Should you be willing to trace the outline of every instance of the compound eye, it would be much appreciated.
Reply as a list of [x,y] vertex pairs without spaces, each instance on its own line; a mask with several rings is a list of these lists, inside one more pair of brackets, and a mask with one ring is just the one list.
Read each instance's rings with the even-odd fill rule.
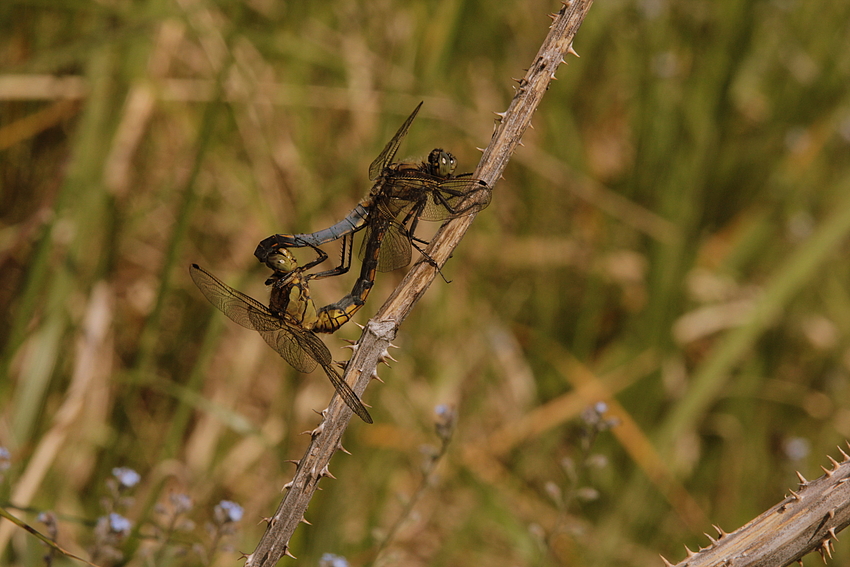
[[269,254],[266,261],[266,265],[274,271],[287,273],[297,269],[297,262],[293,255],[285,248],[280,248],[273,253]]
[[439,154],[437,164],[437,174],[441,177],[447,177],[455,171],[456,167],[456,161],[453,155],[448,152],[442,151]]

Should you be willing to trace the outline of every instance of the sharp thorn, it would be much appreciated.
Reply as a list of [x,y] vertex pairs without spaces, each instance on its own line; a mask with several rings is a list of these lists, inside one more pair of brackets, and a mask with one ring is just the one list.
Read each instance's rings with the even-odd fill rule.
[[312,526],[313,524],[309,521],[305,519],[307,518],[302,517],[300,521],[305,524]]
[[836,534],[835,529],[835,527],[831,527],[833,528],[829,528],[828,532],[832,538],[833,538],[837,541],[839,541],[839,539]]
[[826,468],[821,465],[821,467],[820,467],[824,472],[827,477],[831,477],[833,473],[834,472]]
[[284,462],[286,462],[294,464],[296,467],[300,465],[300,460],[291,459],[284,460]]
[[357,344],[352,341],[351,344],[342,346],[339,348],[346,349],[350,349],[355,352],[356,352],[357,348]]
[[580,58],[580,56],[574,49],[572,44],[572,42],[567,50],[567,54],[568,53],[575,56],[575,57]]
[[843,462],[845,462],[850,461],[850,455],[847,454],[841,447],[842,446],[837,446],[837,447],[843,458]]
[[665,565],[665,567],[673,567],[673,564],[669,561],[662,555],[659,554]]
[[336,477],[331,473],[330,472],[327,463],[322,469],[318,476],[321,477],[328,477],[332,479],[336,480]]
[[383,359],[388,359],[393,361],[394,362],[398,362],[397,360],[392,357],[393,356],[389,354],[388,350],[384,350],[379,356],[379,360],[380,358],[383,362]]
[[351,345],[355,345],[356,343],[356,341],[351,339],[344,338],[340,339],[350,344]]
[[800,488],[801,488],[805,487],[808,483],[809,481],[798,471],[796,471],[796,474],[800,482]]
[[802,499],[798,493],[794,491],[789,489],[789,491],[796,501],[801,501]]
[[342,442],[338,442],[337,447],[337,449],[348,455],[351,455],[351,453],[346,449],[344,447],[341,443]]
[[288,546],[286,546],[285,549],[284,554],[289,557],[295,559],[297,559],[289,550]]
[[551,14],[547,14],[547,15],[550,19],[554,21],[557,18],[558,14],[554,13],[549,13]]
[[833,471],[837,470],[840,466],[840,462],[839,464],[831,455],[827,455],[827,456],[829,460],[833,465]]
[[378,376],[377,371],[376,369],[372,374],[370,378],[378,381],[383,384],[385,382]]
[[688,555],[688,558],[691,558],[697,554],[691,550],[690,549],[687,545],[684,545],[685,548]]
[[294,483],[294,481],[290,481],[283,486],[282,490],[287,490],[291,489]]
[[717,542],[718,541],[707,533],[704,532],[704,534],[710,541],[712,545],[716,544]]

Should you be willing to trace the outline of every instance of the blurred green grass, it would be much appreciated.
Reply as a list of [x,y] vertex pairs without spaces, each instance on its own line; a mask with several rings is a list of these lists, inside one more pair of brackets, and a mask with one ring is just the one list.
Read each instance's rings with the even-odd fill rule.
[[[678,560],[682,543],[698,546],[710,520],[730,532],[781,498],[799,469],[810,478],[850,433],[848,232],[850,227],[849,7],[840,3],[779,1],[660,2],[596,2],[574,42],[582,57],[561,68],[495,195],[445,270],[452,284],[434,284],[398,334],[398,360],[366,394],[377,425],[354,423],[331,469],[338,480],[324,483],[292,545],[302,564],[315,564],[324,552],[343,554],[357,565],[394,521],[419,479],[420,445],[433,444],[433,407],[442,402],[456,404],[460,425],[438,478],[388,551],[386,562],[437,565],[484,562],[494,565],[644,565],[659,552]],[[196,261],[252,296],[264,299],[264,270],[251,255],[257,242],[272,232],[317,231],[344,216],[368,189],[367,166],[418,100],[426,102],[399,155],[423,156],[435,145],[451,150],[469,172],[513,89],[545,35],[553,5],[541,2],[340,2],[336,4],[156,2],[128,5],[14,0],[0,7],[0,287],[0,443],[13,453],[1,500],[93,519],[103,513],[99,499],[113,466],[133,466],[143,477],[130,518],[142,523],[172,490],[190,493],[199,529],[220,498],[238,501],[247,512],[232,546],[250,552],[292,472],[285,459],[298,458],[331,390],[319,373],[299,377],[259,339],[214,313],[188,279],[187,264]],[[591,450],[608,458],[601,468],[580,466],[572,478],[563,459],[582,460],[580,411],[601,398],[626,421],[617,434],[602,433]],[[6,564],[33,564],[42,553],[39,543],[5,524]],[[357,320],[364,323],[399,280],[403,272],[383,275]],[[352,285],[354,276],[318,282],[312,292],[322,304],[339,299]],[[91,529],[65,521],[59,537],[72,550],[91,546]],[[588,485],[599,491],[595,500],[554,499]],[[337,358],[346,358],[338,336],[326,339]],[[353,325],[339,337],[356,338]],[[849,555],[838,543],[838,562]]]

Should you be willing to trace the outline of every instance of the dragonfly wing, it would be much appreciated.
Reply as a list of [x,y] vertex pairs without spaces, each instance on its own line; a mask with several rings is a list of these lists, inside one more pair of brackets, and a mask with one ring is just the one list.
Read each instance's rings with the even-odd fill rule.
[[350,386],[345,382],[333,366],[329,365],[322,365],[325,372],[332,383],[336,391],[340,396],[349,408],[365,422],[370,424],[373,423],[373,419],[360,399]]
[[[259,331],[264,340],[283,358],[294,368],[300,372],[305,373],[310,373],[317,367],[317,361],[308,351],[304,349],[301,338],[296,332],[301,330],[294,327],[282,327],[274,331]],[[325,346],[326,353],[330,358],[330,354]],[[321,341],[313,335],[314,338],[321,343]]]
[[382,173],[384,168],[390,164],[394,158],[400,144],[406,135],[412,123],[423,103],[421,101],[408,118],[401,126],[393,137],[387,144],[382,151],[372,163],[369,169],[369,180],[375,180]]
[[320,364],[330,380],[336,391],[351,410],[367,423],[373,423],[371,416],[357,395],[343,379],[333,365],[333,359],[326,345],[311,331],[295,328],[292,335],[297,339],[300,350],[310,357],[314,367],[316,360]]
[[483,181],[465,178],[467,179],[456,179],[444,180],[429,190],[426,202],[419,217],[421,220],[438,221],[479,212],[488,206],[491,200],[492,193],[489,187]]
[[377,265],[377,270],[381,272],[388,272],[409,265],[411,258],[411,246],[406,232],[400,224],[394,219],[394,215],[385,207],[378,206],[373,214],[372,221],[367,230],[359,252],[359,257],[364,264],[370,261],[368,257],[375,246],[379,246]]
[[216,307],[233,321],[246,328],[259,331],[270,331],[281,327],[281,321],[272,315],[268,308],[255,299],[232,288],[196,264],[192,264],[190,268],[190,275],[197,286],[206,298]]

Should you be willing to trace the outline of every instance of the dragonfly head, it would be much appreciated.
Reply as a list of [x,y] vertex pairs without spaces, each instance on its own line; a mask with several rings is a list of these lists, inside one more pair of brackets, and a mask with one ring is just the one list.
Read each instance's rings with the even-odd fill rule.
[[285,248],[278,248],[268,254],[265,262],[267,266],[276,272],[288,273],[298,268],[297,267],[297,261],[291,252]]
[[456,170],[456,160],[452,154],[441,149],[438,148],[431,151],[428,157],[428,161],[430,172],[434,175],[441,177],[448,177]]

